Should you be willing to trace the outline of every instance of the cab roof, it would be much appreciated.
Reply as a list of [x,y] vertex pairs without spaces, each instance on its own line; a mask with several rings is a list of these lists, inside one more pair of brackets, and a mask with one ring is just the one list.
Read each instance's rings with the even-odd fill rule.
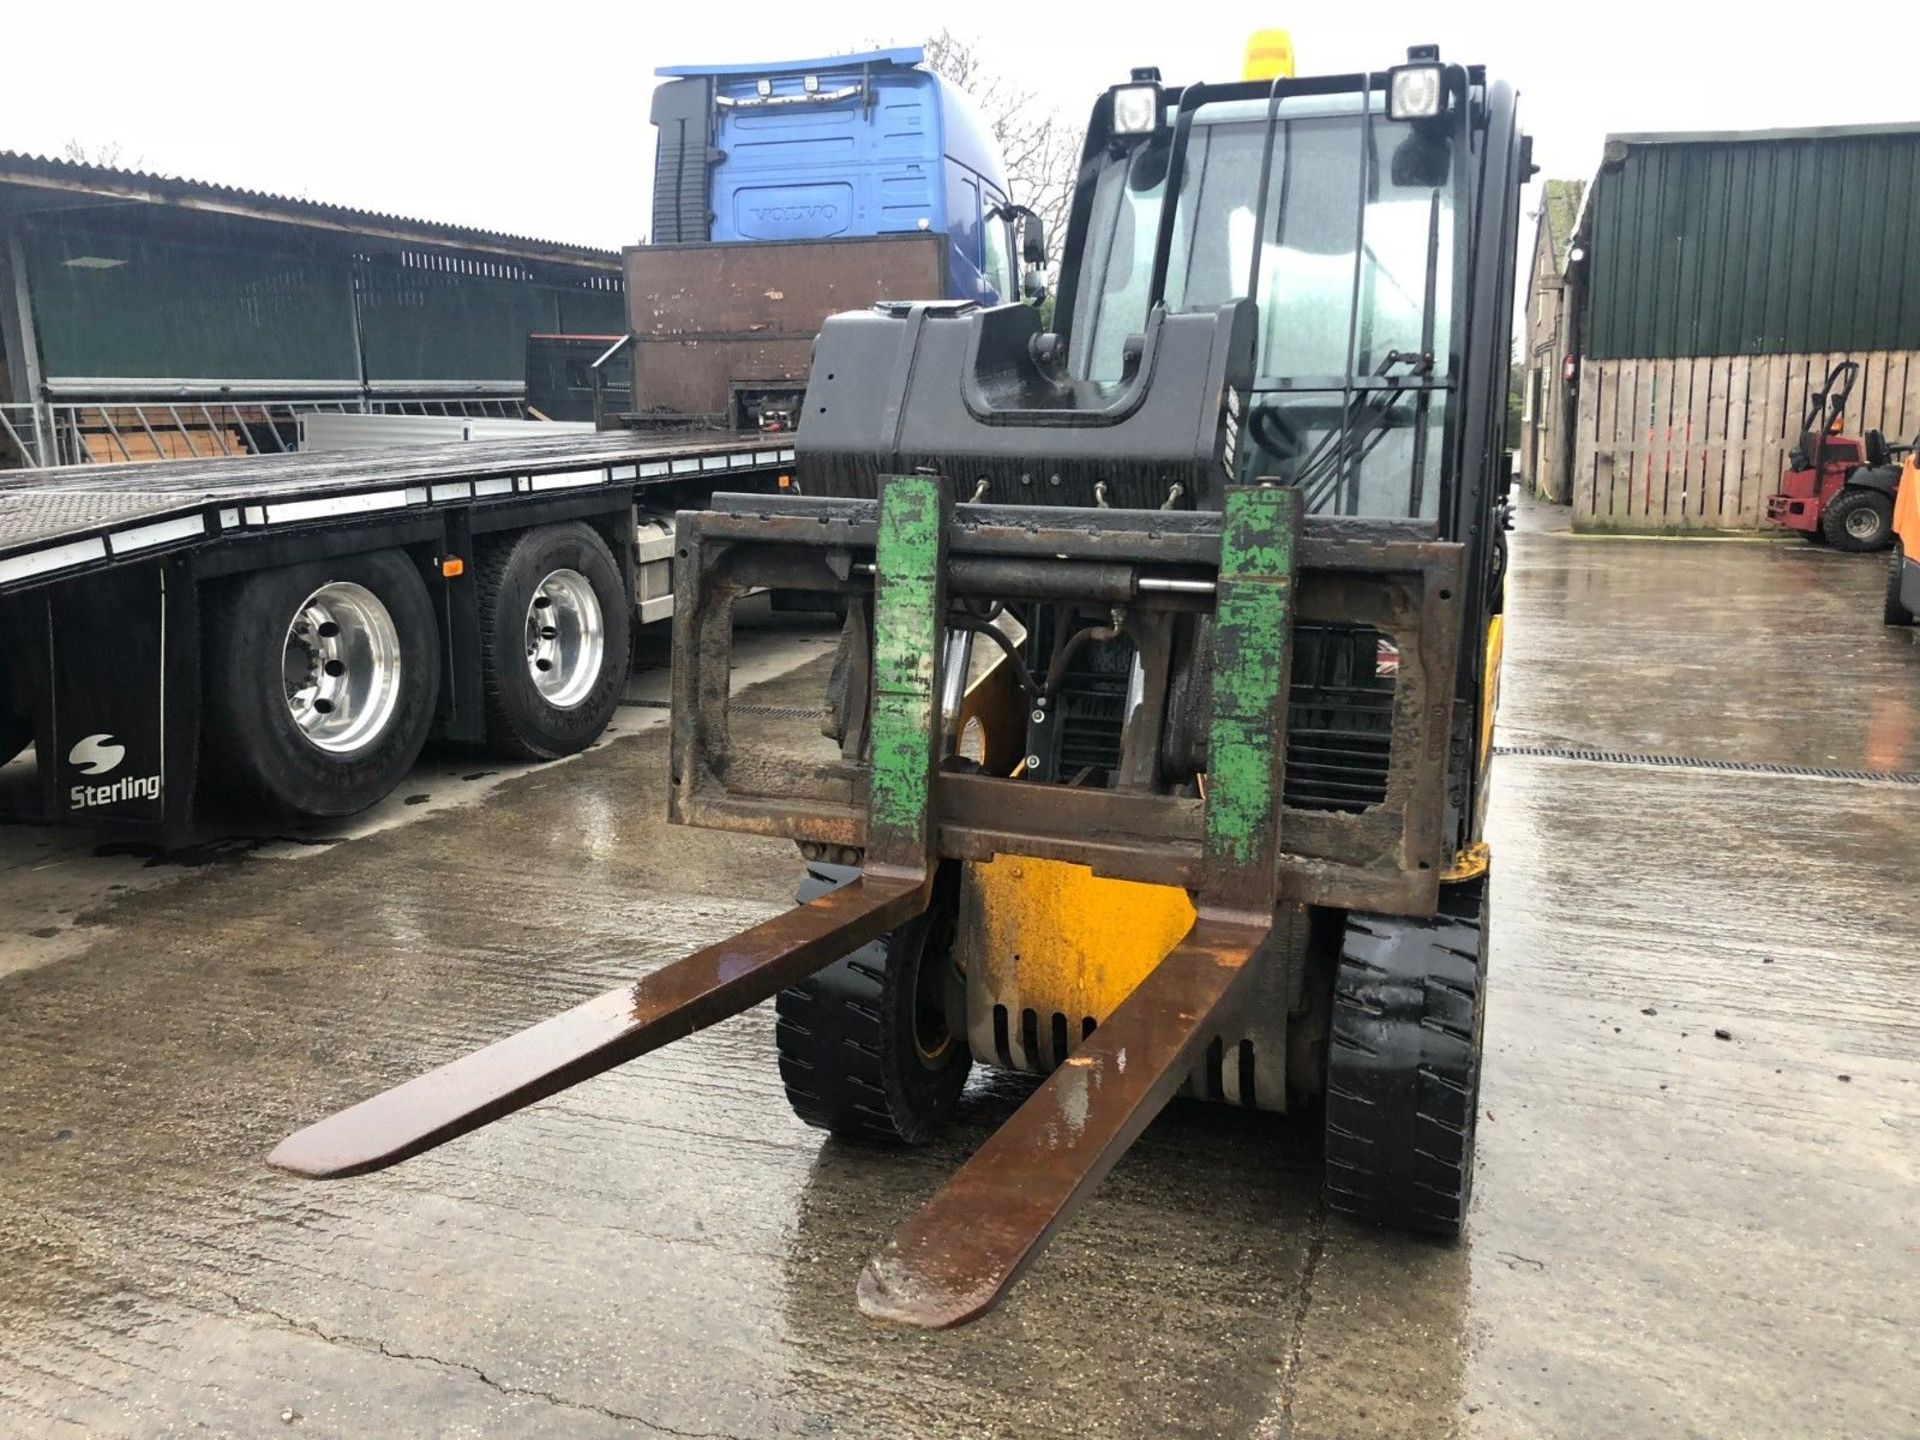
[[763,76],[848,69],[866,65],[881,65],[908,68],[920,65],[924,59],[924,47],[906,46],[817,58],[709,65],[671,65],[658,67],[654,72],[657,76],[671,78],[750,75]]

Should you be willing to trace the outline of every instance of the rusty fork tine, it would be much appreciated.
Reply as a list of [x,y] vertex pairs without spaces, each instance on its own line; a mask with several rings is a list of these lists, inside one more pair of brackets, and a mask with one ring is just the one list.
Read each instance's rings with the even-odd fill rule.
[[998,1302],[1057,1227],[1110,1169],[1185,1081],[1221,1011],[1237,996],[1270,924],[1202,917],[1182,942],[867,1265],[858,1282],[858,1304],[867,1315],[925,1328],[945,1328],[977,1318]]
[[596,998],[311,1125],[283,1141],[268,1158],[278,1168],[319,1179],[363,1174],[406,1159],[624,1062],[737,1014],[923,912],[932,890],[929,878],[866,876]]

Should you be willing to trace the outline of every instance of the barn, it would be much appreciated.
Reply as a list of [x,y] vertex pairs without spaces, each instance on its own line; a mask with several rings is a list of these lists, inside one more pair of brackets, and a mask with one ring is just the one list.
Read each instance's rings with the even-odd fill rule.
[[1614,135],[1581,203],[1564,264],[1568,329],[1560,386],[1546,389],[1541,403],[1562,406],[1553,488],[1572,505],[1577,530],[1672,532],[1759,529],[1808,406],[1834,364],[1851,359],[1862,367],[1845,419],[1849,432],[1877,429],[1889,439],[1911,439],[1920,426],[1920,123],[1761,131]]
[[525,390],[527,337],[536,333],[605,334],[626,328],[619,253],[402,217],[177,178],[0,151],[0,467],[273,452],[288,445],[298,414],[313,409],[518,415]]

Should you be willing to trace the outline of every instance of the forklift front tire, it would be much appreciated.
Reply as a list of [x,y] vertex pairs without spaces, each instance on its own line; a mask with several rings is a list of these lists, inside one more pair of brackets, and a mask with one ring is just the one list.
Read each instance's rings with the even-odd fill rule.
[[383,550],[253,572],[227,587],[210,605],[203,772],[249,794],[275,811],[303,818],[339,818],[361,811],[390,793],[416,761],[433,721],[439,688],[440,636],[424,581],[413,561],[401,550]]
[[[842,958],[776,997],[776,1039],[780,1072],[789,1102],[801,1121],[845,1139],[888,1145],[917,1145],[934,1138],[952,1116],[973,1063],[963,1023],[955,1024],[965,1007],[951,960],[958,906],[957,868],[948,862],[937,877],[930,907],[920,917]],[[860,872],[851,867],[811,863],[795,897],[803,903],[853,880]]]
[[1441,913],[1429,920],[1355,913],[1349,916],[1336,979],[1325,1107],[1325,1196],[1330,1208],[1394,1228],[1454,1239],[1462,1229],[1470,1196],[1480,1070],[1486,963],[1486,876],[1442,888]]

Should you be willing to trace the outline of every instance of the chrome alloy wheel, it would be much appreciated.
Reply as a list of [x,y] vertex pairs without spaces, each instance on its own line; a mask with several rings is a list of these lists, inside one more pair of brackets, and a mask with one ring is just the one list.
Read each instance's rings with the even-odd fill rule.
[[385,731],[401,695],[402,659],[398,630],[386,606],[371,590],[352,582],[336,581],[320,586],[298,607],[287,630],[283,648],[283,680],[289,714],[307,740],[321,750],[345,755],[369,746]]
[[605,628],[601,608],[590,582],[577,571],[563,568],[551,572],[536,586],[526,614],[525,647],[530,675],[537,690],[548,703],[563,710],[582,704],[597,683],[603,667]]

